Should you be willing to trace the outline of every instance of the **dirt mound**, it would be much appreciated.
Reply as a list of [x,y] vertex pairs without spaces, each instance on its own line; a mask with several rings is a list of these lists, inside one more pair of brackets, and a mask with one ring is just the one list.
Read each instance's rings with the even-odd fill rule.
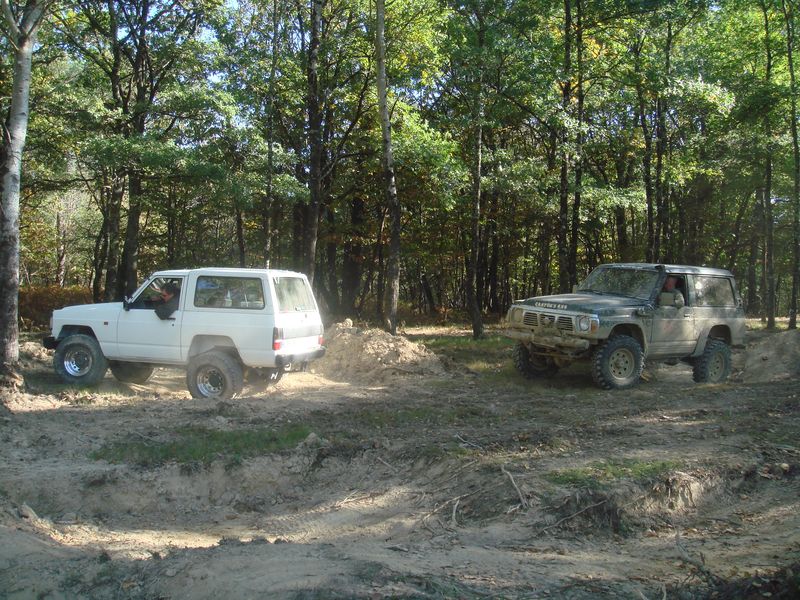
[[412,375],[422,376],[443,375],[445,370],[439,357],[422,345],[412,342],[401,336],[393,336],[386,332],[378,329],[365,329],[354,327],[351,321],[346,320],[327,329],[325,334],[327,350],[325,357],[314,363],[314,370],[333,380],[348,381],[361,381],[379,384],[384,383],[394,378]]
[[747,382],[769,382],[793,378],[800,375],[800,330],[790,330],[769,335],[758,341],[748,349],[745,367],[742,376],[743,380]]

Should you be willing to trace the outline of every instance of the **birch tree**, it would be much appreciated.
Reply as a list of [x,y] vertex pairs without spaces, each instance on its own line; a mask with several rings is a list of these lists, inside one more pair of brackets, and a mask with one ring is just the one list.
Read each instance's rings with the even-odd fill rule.
[[19,356],[18,336],[19,249],[20,187],[23,151],[27,134],[32,65],[32,57],[38,31],[48,8],[48,0],[28,0],[23,4],[11,4],[9,0],[0,0],[3,16],[3,32],[14,52],[12,90],[8,112],[2,126],[2,145],[0,149],[0,162],[2,169],[0,176],[0,276],[0,326],[2,339],[0,343],[2,378],[7,382],[13,381],[10,376],[15,372]]

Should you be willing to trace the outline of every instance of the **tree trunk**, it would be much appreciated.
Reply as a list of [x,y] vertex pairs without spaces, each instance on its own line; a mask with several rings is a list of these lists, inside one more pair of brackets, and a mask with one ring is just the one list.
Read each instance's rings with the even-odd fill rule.
[[310,155],[309,176],[309,189],[310,195],[306,222],[305,267],[307,277],[313,285],[316,263],[316,252],[322,191],[322,160],[323,156],[322,125],[322,116],[318,73],[320,40],[322,21],[323,0],[311,0],[311,26],[307,72],[307,104],[309,131],[308,138]]
[[15,47],[11,96],[8,116],[2,130],[3,137],[0,152],[0,184],[2,188],[0,193],[0,283],[0,368],[3,372],[4,383],[18,384],[21,379],[13,377],[19,357],[18,295],[19,291],[19,238],[20,188],[23,150],[25,145],[29,116],[29,100],[32,66],[32,56],[37,32],[44,7],[26,7],[22,17],[22,24],[18,25],[14,19],[6,0],[3,0],[3,7],[6,18],[6,28],[11,31],[12,41]]
[[[668,212],[667,208],[668,200],[667,185],[665,181],[665,174],[664,162],[666,157],[668,141],[667,137],[666,116],[668,108],[664,96],[664,91],[659,90],[656,102],[656,136],[655,195],[655,229],[653,233],[653,247],[652,252],[654,261],[663,262],[665,253],[664,248],[669,237],[668,226]],[[671,57],[673,37],[672,25],[667,22],[667,38],[665,48],[665,75],[668,81],[671,74]]]
[[377,69],[377,88],[382,137],[382,165],[385,197],[390,219],[390,233],[389,256],[387,272],[388,283],[387,292],[387,305],[388,311],[387,320],[388,330],[395,336],[397,332],[397,318],[400,284],[400,256],[401,210],[396,187],[390,122],[387,99],[386,53],[385,38],[385,0],[376,0],[376,47]]
[[235,225],[237,249],[238,261],[238,266],[243,269],[246,265],[246,244],[244,234],[244,224],[242,210],[237,204],[235,207]]
[[129,205],[125,235],[121,260],[121,271],[118,283],[116,300],[120,300],[133,294],[138,286],[138,267],[140,224],[142,210],[141,199],[142,193],[141,178],[138,173],[129,172]]
[[798,289],[800,285],[800,142],[798,138],[797,115],[797,86],[794,65],[794,17],[792,8],[787,1],[783,0],[782,5],[785,19],[786,29],[787,59],[790,77],[790,95],[791,101],[790,124],[793,152],[793,169],[792,222],[792,280],[788,329],[795,329],[797,325]]
[[364,201],[360,198],[355,198],[351,201],[350,210],[350,219],[353,230],[352,234],[344,244],[343,253],[342,276],[342,308],[345,313],[351,315],[356,311],[356,304],[361,286],[364,257],[364,247],[362,241],[364,235],[365,215]]
[[578,128],[576,135],[574,175],[574,194],[570,232],[570,240],[568,270],[569,281],[567,292],[577,283],[577,259],[580,229],[580,215],[582,199],[583,151],[584,136],[583,131],[584,109],[585,98],[583,65],[583,7],[582,0],[576,0],[576,34],[575,38],[577,77],[576,89],[577,103],[577,113],[576,117]]
[[267,119],[266,127],[267,157],[265,191],[262,198],[262,228],[264,239],[263,245],[264,267],[269,269],[272,256],[272,231],[273,223],[272,219],[274,188],[273,184],[274,166],[275,121],[276,101],[276,85],[278,54],[280,49],[279,40],[279,31],[280,21],[278,13],[279,4],[277,0],[273,0],[272,5],[271,58],[269,76]]
[[561,109],[563,122],[560,126],[559,142],[561,159],[559,194],[559,211],[557,237],[557,250],[559,266],[559,291],[563,293],[570,290],[569,262],[569,182],[570,157],[569,146],[569,129],[567,123],[567,115],[569,114],[572,97],[572,37],[573,33],[572,14],[572,0],[564,0],[564,31],[562,77],[561,87],[562,97]]
[[[765,165],[764,185],[762,198],[763,216],[763,228],[764,246],[763,250],[764,260],[762,282],[763,280],[763,289],[762,296],[766,320],[768,329],[774,329],[776,312],[775,291],[774,248],[774,229],[773,212],[771,199],[773,171],[772,128],[769,111],[764,113],[765,138],[768,144]],[[766,60],[765,76],[767,87],[770,87],[773,62],[770,39],[769,12],[766,2],[762,0],[761,5],[764,21]]]

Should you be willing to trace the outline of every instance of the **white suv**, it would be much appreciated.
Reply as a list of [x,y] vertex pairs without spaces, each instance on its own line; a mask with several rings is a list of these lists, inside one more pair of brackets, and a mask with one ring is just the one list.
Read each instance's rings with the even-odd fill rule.
[[[54,368],[67,383],[93,385],[102,380],[108,367],[119,381],[141,384],[148,380],[155,366],[181,366],[187,368],[187,386],[192,395],[199,398],[231,398],[242,391],[246,372],[275,381],[295,365],[303,365],[324,355],[323,327],[318,308],[307,278],[301,273],[279,270],[204,268],[200,269],[160,271],[154,274],[125,302],[73,306],[54,311],[51,324],[52,334],[43,341],[46,348],[55,349]],[[167,291],[177,292],[168,309],[164,305]]]

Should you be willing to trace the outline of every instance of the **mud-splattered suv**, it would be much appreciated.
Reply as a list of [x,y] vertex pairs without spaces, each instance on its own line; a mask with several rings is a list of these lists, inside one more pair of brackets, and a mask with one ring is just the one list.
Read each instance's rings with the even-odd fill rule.
[[514,365],[528,378],[555,375],[559,368],[581,359],[589,360],[594,382],[603,389],[621,389],[635,385],[640,379],[645,359],[673,363],[683,361],[693,366],[693,377],[696,382],[722,382],[729,376],[731,369],[731,347],[743,345],[745,324],[743,308],[733,275],[728,270],[691,266],[634,263],[630,264],[607,264],[596,268],[572,294],[535,297],[514,303],[508,312],[506,335],[517,341],[513,354]]

